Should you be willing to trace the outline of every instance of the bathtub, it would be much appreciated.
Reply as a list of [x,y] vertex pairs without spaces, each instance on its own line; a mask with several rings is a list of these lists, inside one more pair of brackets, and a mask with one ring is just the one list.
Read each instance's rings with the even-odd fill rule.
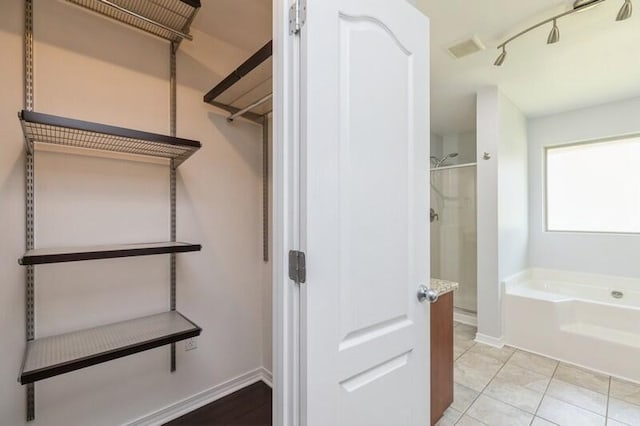
[[505,341],[509,345],[618,377],[640,383],[640,279],[623,278],[540,269],[530,269],[503,281],[503,305]]

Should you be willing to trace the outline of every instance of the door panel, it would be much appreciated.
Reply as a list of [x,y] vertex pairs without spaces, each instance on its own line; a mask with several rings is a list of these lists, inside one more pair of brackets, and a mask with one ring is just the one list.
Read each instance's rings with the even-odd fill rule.
[[[411,255],[408,243],[407,211],[397,206],[408,206],[411,180],[410,157],[412,153],[411,127],[406,100],[410,95],[411,57],[381,22],[373,19],[340,15],[339,108],[340,125],[338,171],[340,178],[340,249],[342,302],[341,311],[348,315],[342,322],[345,336],[394,319],[407,320],[408,305],[405,292],[398,292],[398,283],[409,282],[406,261]],[[370,72],[370,65],[377,63],[382,64],[377,72]],[[398,109],[390,115],[388,106],[398,104]],[[383,307],[375,303],[379,297],[387,301]],[[385,246],[394,247],[393,251],[379,250]],[[388,199],[376,195],[388,194]],[[390,86],[389,80],[398,82]],[[373,117],[385,117],[377,121]],[[375,287],[376,293],[368,292]]]
[[406,403],[401,392],[390,394],[380,403],[371,406],[371,401],[378,399],[380,395],[388,393],[390,389],[402,388],[410,378],[409,359],[411,353],[405,353],[391,359],[380,365],[374,367],[342,383],[342,391],[340,397],[340,410],[344,419],[358,419],[358,425],[408,425],[410,418],[410,412],[406,408]]
[[307,283],[301,286],[303,425],[426,425],[429,420],[428,326],[429,306],[416,301],[417,287],[429,281],[428,232],[428,148],[428,39],[426,18],[403,0],[307,0],[307,20],[302,33],[302,66],[301,221],[301,244],[307,255]]

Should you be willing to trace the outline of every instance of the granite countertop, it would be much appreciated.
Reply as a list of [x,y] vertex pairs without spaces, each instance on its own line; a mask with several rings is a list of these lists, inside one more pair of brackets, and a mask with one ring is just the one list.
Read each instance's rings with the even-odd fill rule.
[[431,278],[430,285],[431,289],[436,290],[439,296],[441,296],[450,292],[457,290],[459,286],[459,284],[455,282]]

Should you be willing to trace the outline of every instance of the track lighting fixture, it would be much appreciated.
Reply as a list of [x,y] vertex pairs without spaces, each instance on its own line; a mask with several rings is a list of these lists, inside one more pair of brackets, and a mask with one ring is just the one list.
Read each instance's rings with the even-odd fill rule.
[[506,58],[507,53],[506,50],[506,45],[503,45],[502,47],[502,51],[494,63],[495,66],[501,66],[504,62]]
[[632,14],[632,5],[631,0],[625,0],[616,18],[616,21],[622,21],[626,20],[630,18]]
[[[560,41],[560,32],[557,24],[557,20],[566,16],[579,12],[585,11],[601,4],[608,0],[575,0],[572,9],[563,13],[557,15],[536,24],[520,32],[496,47],[502,50],[494,63],[495,66],[502,66],[506,58],[506,45],[512,41],[535,29],[548,23],[553,22],[553,26],[547,38],[547,44],[554,44]],[[631,0],[625,0],[617,15],[616,21],[623,21],[629,19],[632,15],[633,9]]]
[[558,28],[556,20],[554,18],[553,22],[553,26],[551,32],[550,32],[547,40],[547,44],[552,44],[556,43],[560,41],[560,35],[559,28]]
[[590,9],[596,6],[600,3],[599,0],[575,0],[573,5],[573,9],[577,11],[585,11]]

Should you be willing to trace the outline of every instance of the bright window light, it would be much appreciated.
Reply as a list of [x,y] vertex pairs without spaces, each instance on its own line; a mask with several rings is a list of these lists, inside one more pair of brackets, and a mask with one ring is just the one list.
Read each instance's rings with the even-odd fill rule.
[[546,149],[546,191],[547,231],[594,232],[621,233],[640,233],[640,136],[567,146],[551,147]]

